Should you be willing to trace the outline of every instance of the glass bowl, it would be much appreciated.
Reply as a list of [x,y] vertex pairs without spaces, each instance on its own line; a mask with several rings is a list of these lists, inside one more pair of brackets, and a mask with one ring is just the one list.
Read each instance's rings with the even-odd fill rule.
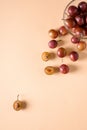
[[[87,4],[86,0],[83,1],[79,0],[73,0],[69,2],[66,6],[63,13],[63,19],[64,25],[68,31],[72,36],[79,37],[81,39],[87,39]],[[85,2],[85,6],[84,4]]]

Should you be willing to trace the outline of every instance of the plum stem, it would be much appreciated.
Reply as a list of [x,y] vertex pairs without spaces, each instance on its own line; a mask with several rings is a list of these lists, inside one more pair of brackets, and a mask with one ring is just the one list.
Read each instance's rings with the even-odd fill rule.
[[63,57],[61,60],[62,64],[63,62]]
[[19,100],[19,93],[17,96],[17,100]]
[[58,42],[62,42],[61,38],[59,41],[58,39]]

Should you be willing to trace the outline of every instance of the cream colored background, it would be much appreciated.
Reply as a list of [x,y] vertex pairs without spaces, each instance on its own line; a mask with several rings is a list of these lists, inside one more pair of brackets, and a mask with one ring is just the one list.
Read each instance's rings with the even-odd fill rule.
[[[87,130],[87,70],[87,59],[86,54],[87,56],[86,50],[80,54],[80,58],[77,62],[73,63],[70,61],[68,57],[64,58],[64,63],[69,64],[71,68],[70,74],[64,75],[59,73],[54,75],[50,76],[45,75],[43,70],[45,66],[50,65],[58,66],[61,64],[61,60],[57,56],[54,60],[44,63],[41,59],[41,53],[44,51],[52,51],[56,53],[57,48],[53,50],[49,49],[47,44],[50,39],[48,36],[48,30],[52,28],[58,28],[63,25],[62,20],[62,16],[65,6],[69,1],[59,0],[61,1],[55,0],[0,0],[0,130],[60,130]],[[18,112],[14,111],[12,107],[13,103],[16,99],[17,94],[20,94],[20,100],[25,100],[27,103],[27,108],[24,110]],[[71,45],[75,48],[70,41],[70,35],[63,38],[65,44],[63,45],[71,49]]]

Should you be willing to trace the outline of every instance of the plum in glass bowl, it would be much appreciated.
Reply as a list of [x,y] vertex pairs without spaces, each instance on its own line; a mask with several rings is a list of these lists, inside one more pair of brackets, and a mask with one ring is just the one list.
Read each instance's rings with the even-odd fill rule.
[[68,3],[65,9],[64,8],[63,19],[64,25],[70,34],[81,39],[87,39],[87,3],[86,1],[76,0],[72,0],[72,1]]

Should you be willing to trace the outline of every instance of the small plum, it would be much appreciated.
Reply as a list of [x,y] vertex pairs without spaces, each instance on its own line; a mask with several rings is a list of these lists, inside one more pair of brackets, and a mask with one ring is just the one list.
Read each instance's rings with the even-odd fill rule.
[[48,42],[48,46],[53,49],[54,48],[58,47],[57,46],[57,41],[56,40],[52,40]]
[[61,26],[59,29],[59,33],[63,36],[67,34],[68,32],[66,28],[64,27],[66,26]]
[[16,100],[13,105],[14,110],[18,111],[22,109],[22,102],[20,100]]
[[62,64],[59,68],[59,69],[61,73],[66,74],[69,72],[69,66],[65,64]]
[[60,47],[57,52],[57,55],[61,58],[65,57],[66,56],[66,52],[65,48],[61,47]]
[[54,39],[58,37],[58,31],[57,31],[53,29],[51,29],[51,31],[50,29],[48,33],[51,38]]
[[74,36],[71,38],[71,42],[75,44],[76,44],[80,42],[80,39],[77,37]]
[[80,41],[77,45],[78,50],[81,51],[85,49],[86,47],[86,42],[84,41]]
[[73,61],[77,61],[79,57],[78,53],[76,51],[72,51],[69,55],[70,59]]

